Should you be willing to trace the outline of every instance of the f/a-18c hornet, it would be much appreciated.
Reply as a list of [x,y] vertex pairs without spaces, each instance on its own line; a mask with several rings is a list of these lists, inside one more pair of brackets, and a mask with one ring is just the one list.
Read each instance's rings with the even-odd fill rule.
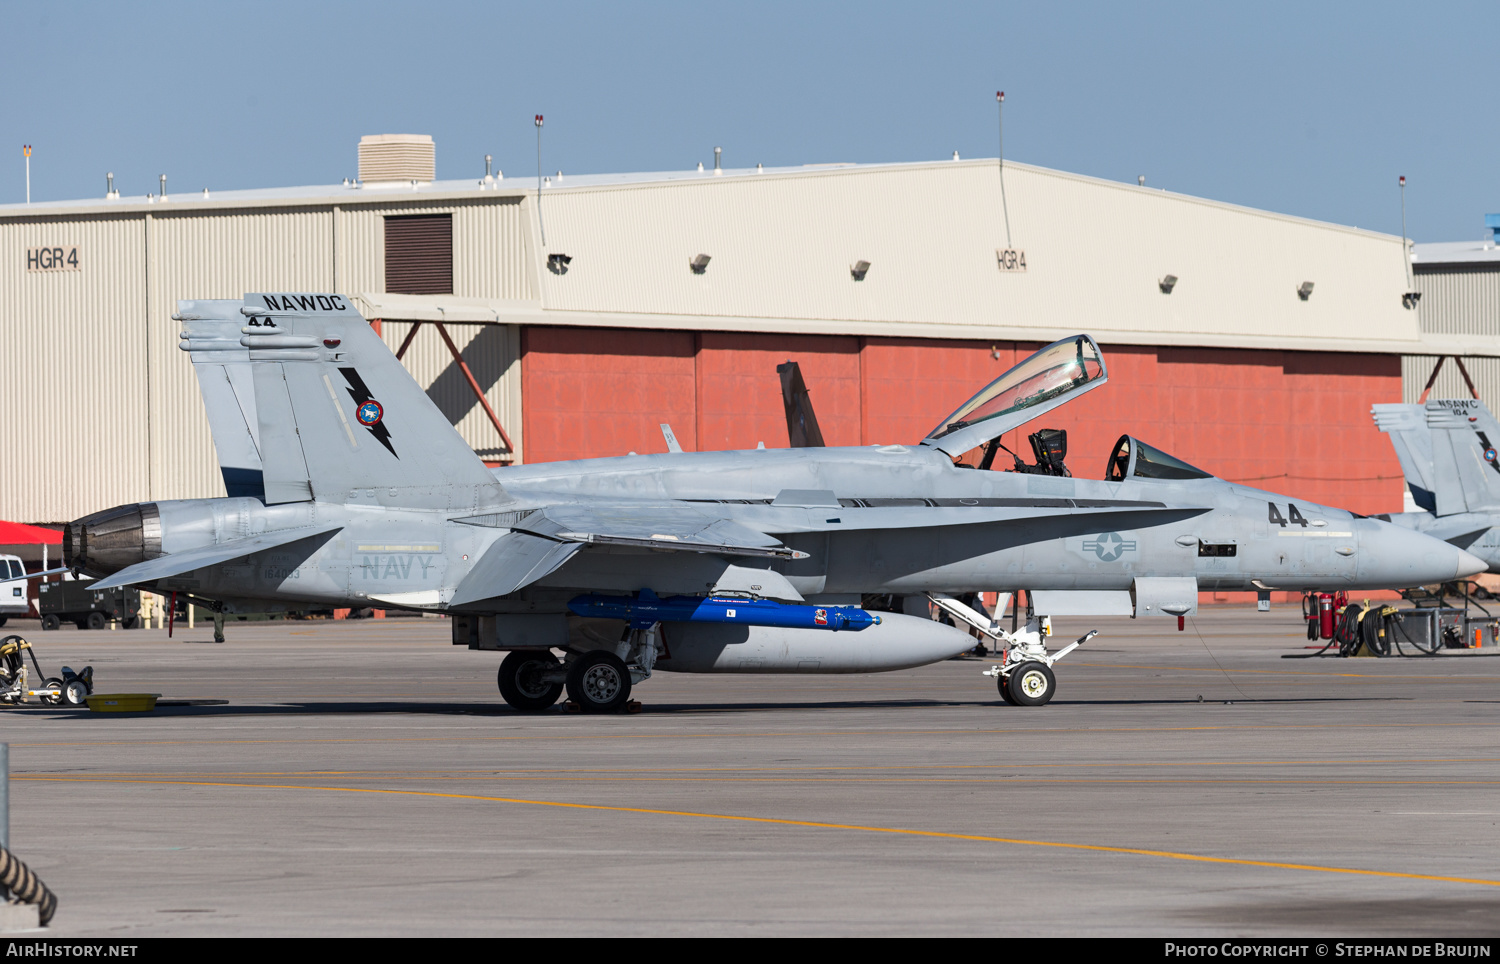
[[1377,404],[1371,407],[1378,428],[1389,434],[1417,511],[1379,515],[1375,517],[1438,538],[1462,548],[1483,560],[1492,572],[1500,571],[1500,436],[1500,425],[1484,403],[1477,399],[1438,399],[1419,404]]
[[[585,712],[613,711],[653,672],[842,673],[894,670],[946,659],[975,646],[968,631],[928,617],[930,602],[1000,643],[1006,653],[993,674],[1007,703],[1046,704],[1056,690],[1051,665],[1079,644],[1047,651],[1043,616],[1072,613],[1185,616],[1196,611],[1198,591],[1404,587],[1482,572],[1484,563],[1460,549],[1405,528],[1226,482],[1127,435],[1110,451],[1104,480],[1070,478],[1042,432],[1042,464],[1013,472],[981,471],[957,459],[981,448],[987,470],[1003,433],[1107,382],[1106,362],[1090,336],[1057,341],[1016,365],[944,419],[920,443],[627,456],[487,469],[361,316],[338,295],[270,293],[180,304],[182,339],[200,378],[229,497],[122,505],[72,522],[64,537],[66,563],[101,578],[96,588],[130,585],[187,595],[231,613],[314,607],[383,607],[448,614],[455,644],[508,652],[499,668],[499,692],[517,710],[541,711],[567,693]],[[1027,590],[1027,622],[1008,631],[959,595]]]

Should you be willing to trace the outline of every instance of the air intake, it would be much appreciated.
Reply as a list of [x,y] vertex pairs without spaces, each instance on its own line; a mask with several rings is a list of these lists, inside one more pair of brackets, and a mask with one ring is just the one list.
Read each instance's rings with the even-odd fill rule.
[[363,135],[358,146],[359,179],[366,183],[393,182],[432,182],[435,174],[435,145],[431,136],[406,134]]

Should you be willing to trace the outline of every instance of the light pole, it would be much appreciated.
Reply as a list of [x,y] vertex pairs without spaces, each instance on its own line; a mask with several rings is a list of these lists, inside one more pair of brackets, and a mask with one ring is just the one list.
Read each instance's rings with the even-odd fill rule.
[[999,172],[1002,201],[1002,209],[1007,237],[1006,248],[1011,250],[1012,246],[1010,227],[1008,217],[1008,205],[1006,197],[1003,173],[1003,106],[1005,95],[1003,91],[998,91],[996,95],[997,107],[997,117],[999,137]]
[[534,119],[537,135],[537,207],[538,221],[542,244],[546,246],[544,223],[542,217],[542,179],[541,156],[541,138],[543,123],[543,114],[537,114]]

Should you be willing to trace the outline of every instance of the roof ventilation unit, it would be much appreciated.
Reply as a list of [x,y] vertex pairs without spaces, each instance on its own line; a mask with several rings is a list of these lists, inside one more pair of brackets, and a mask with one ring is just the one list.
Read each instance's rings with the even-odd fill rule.
[[435,146],[431,135],[393,134],[362,136],[358,146],[359,181],[370,183],[393,182],[413,182],[426,183],[435,180]]

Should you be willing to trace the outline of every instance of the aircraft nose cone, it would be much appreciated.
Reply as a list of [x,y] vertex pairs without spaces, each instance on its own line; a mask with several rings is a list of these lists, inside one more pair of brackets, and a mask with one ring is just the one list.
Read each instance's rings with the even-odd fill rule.
[[1464,578],[1486,572],[1489,568],[1487,563],[1478,557],[1464,550],[1458,550],[1459,560],[1455,578]]
[[1486,571],[1488,567],[1484,560],[1443,540],[1384,522],[1375,521],[1374,525],[1361,533],[1359,548],[1359,584],[1364,587],[1396,589],[1430,585],[1467,577]]

